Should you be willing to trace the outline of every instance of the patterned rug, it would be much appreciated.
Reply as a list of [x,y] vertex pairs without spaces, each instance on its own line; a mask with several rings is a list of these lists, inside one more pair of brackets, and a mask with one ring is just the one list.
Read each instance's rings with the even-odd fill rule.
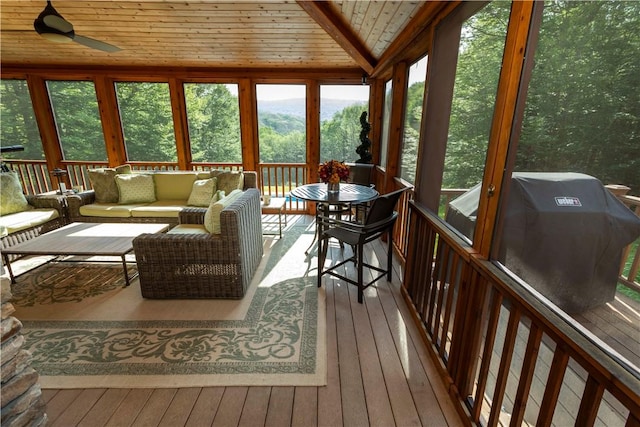
[[[22,276],[13,287],[15,316],[23,322],[26,345],[33,355],[33,365],[40,375],[43,388],[100,388],[193,387],[237,385],[265,385],[316,386],[326,384],[325,311],[323,290],[317,288],[315,276],[295,274],[292,269],[278,272],[278,257],[292,249],[283,242],[266,256],[244,300],[146,300],[141,297],[137,279],[127,288],[123,288],[122,266],[115,264],[48,264]],[[288,272],[299,277],[279,280]]]

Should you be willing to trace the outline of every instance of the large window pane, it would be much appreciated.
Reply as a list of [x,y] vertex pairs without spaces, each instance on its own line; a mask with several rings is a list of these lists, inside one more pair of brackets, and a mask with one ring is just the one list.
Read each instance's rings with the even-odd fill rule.
[[320,90],[321,97],[320,104],[321,127],[320,136],[320,161],[322,162],[333,159],[352,162],[359,159],[356,149],[361,143],[359,138],[361,129],[360,117],[363,112],[368,112],[369,86],[357,85],[321,85]]
[[189,83],[184,85],[192,158],[193,162],[223,162],[238,163],[242,162],[242,156],[238,92],[238,84],[211,84]]
[[[480,184],[483,175],[503,53],[511,2],[492,1],[462,23],[460,37],[448,136],[442,186],[442,193],[447,194],[450,189],[469,189]],[[475,190],[464,194],[450,204],[446,213],[446,220],[469,239],[473,238],[476,214],[479,198],[479,186]],[[445,211],[445,206],[441,206],[441,216]]]
[[392,100],[393,88],[393,80],[388,80],[385,84],[383,118],[380,137],[381,141],[380,148],[380,165],[382,168],[386,168],[388,144],[389,138],[389,130],[390,121]]
[[[554,305],[570,314],[587,313],[596,308],[603,308],[621,298],[640,301],[640,295],[625,286],[616,285],[624,247],[631,242],[630,262],[639,242],[640,222],[635,214],[603,188],[603,184],[614,184],[630,187],[629,194],[640,195],[640,35],[640,2],[545,2],[518,146],[513,140],[511,156],[515,157],[514,173],[509,182],[509,194],[505,196],[503,226],[495,240],[501,245],[494,253],[494,258],[538,291]],[[624,357],[638,366],[638,355],[628,344],[614,347]],[[613,342],[607,334],[599,336],[607,343]],[[530,219],[523,223],[519,210]],[[640,275],[629,279],[640,282]],[[626,317],[621,323],[631,325]]]
[[130,161],[177,162],[176,144],[173,124],[169,88],[168,83],[130,82],[116,82],[116,89],[128,158]]
[[400,177],[414,185],[415,177],[423,106],[427,61],[427,57],[425,56],[413,64],[409,69],[407,98],[405,108],[405,118],[403,139],[400,163]]
[[57,131],[63,153],[64,159],[80,161],[106,161],[107,157],[104,136],[101,125],[94,84],[89,81],[47,81],[47,86],[53,109]]
[[302,85],[287,85],[261,84],[256,86],[259,129],[260,161],[264,163],[305,163],[306,159],[306,87]]
[[2,147],[20,145],[24,147],[24,151],[3,153],[2,157],[9,159],[43,160],[45,158],[32,106],[26,80],[15,80],[1,79],[0,84],[0,142]]

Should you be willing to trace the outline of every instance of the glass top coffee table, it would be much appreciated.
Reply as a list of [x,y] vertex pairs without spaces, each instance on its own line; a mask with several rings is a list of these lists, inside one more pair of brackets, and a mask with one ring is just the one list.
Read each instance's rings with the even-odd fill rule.
[[[140,234],[166,232],[169,228],[169,224],[141,223],[72,223],[55,230],[41,235],[25,242],[20,243],[3,250],[4,263],[7,267],[12,283],[16,282],[9,261],[8,255],[49,255],[57,257],[64,256],[106,256],[121,257],[125,279],[125,286],[130,286],[130,280],[136,277],[138,273],[128,276],[126,255],[133,252],[132,240]],[[81,262],[91,262],[86,259]]]

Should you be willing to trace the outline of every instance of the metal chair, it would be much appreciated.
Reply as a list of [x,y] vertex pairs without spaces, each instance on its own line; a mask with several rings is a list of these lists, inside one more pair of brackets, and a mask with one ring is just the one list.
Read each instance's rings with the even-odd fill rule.
[[[322,276],[326,274],[339,278],[358,287],[358,302],[363,303],[363,290],[383,277],[387,276],[387,281],[391,281],[392,253],[391,233],[398,215],[394,210],[400,196],[405,189],[403,189],[380,196],[373,201],[363,224],[358,224],[328,217],[322,217],[318,218],[321,231],[318,243],[318,287],[321,287]],[[387,265],[385,269],[364,262],[363,257],[364,245],[380,237],[386,232],[388,236],[388,244]],[[341,243],[345,243],[351,246],[354,252],[353,256],[329,268],[324,269],[328,246],[329,238],[334,238]],[[357,281],[336,272],[338,268],[351,261],[357,266]],[[364,267],[381,273],[367,284],[363,283],[363,271]]]

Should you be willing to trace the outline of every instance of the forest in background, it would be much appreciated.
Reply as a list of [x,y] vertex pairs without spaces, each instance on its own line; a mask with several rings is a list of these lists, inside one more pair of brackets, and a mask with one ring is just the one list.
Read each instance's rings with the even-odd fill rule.
[[[546,4],[516,159],[516,171],[572,171],[590,174],[604,182],[629,185],[635,195],[640,192],[640,2],[581,2],[553,1]],[[496,87],[483,83],[494,80],[499,67],[510,2],[495,1],[468,21],[462,36],[443,187],[467,188],[481,181]],[[129,159],[140,161],[176,161],[176,154],[167,83],[117,83],[117,91]],[[224,162],[241,162],[238,101],[223,84],[190,84],[185,86],[193,161]],[[91,82],[49,82],[48,83],[65,158],[72,160],[107,160],[94,89]],[[43,159],[42,151],[25,81],[3,79],[1,86],[1,145],[23,144],[27,150],[5,156],[11,158]],[[262,162],[304,162],[306,140],[304,121],[291,115],[261,113],[260,118],[260,158]],[[337,112],[321,123],[321,159],[355,160],[360,128],[359,117],[366,105],[352,105]],[[402,153],[403,168],[410,171],[417,154],[420,118],[411,115],[421,110],[422,97],[413,95],[419,88],[410,89]]]

